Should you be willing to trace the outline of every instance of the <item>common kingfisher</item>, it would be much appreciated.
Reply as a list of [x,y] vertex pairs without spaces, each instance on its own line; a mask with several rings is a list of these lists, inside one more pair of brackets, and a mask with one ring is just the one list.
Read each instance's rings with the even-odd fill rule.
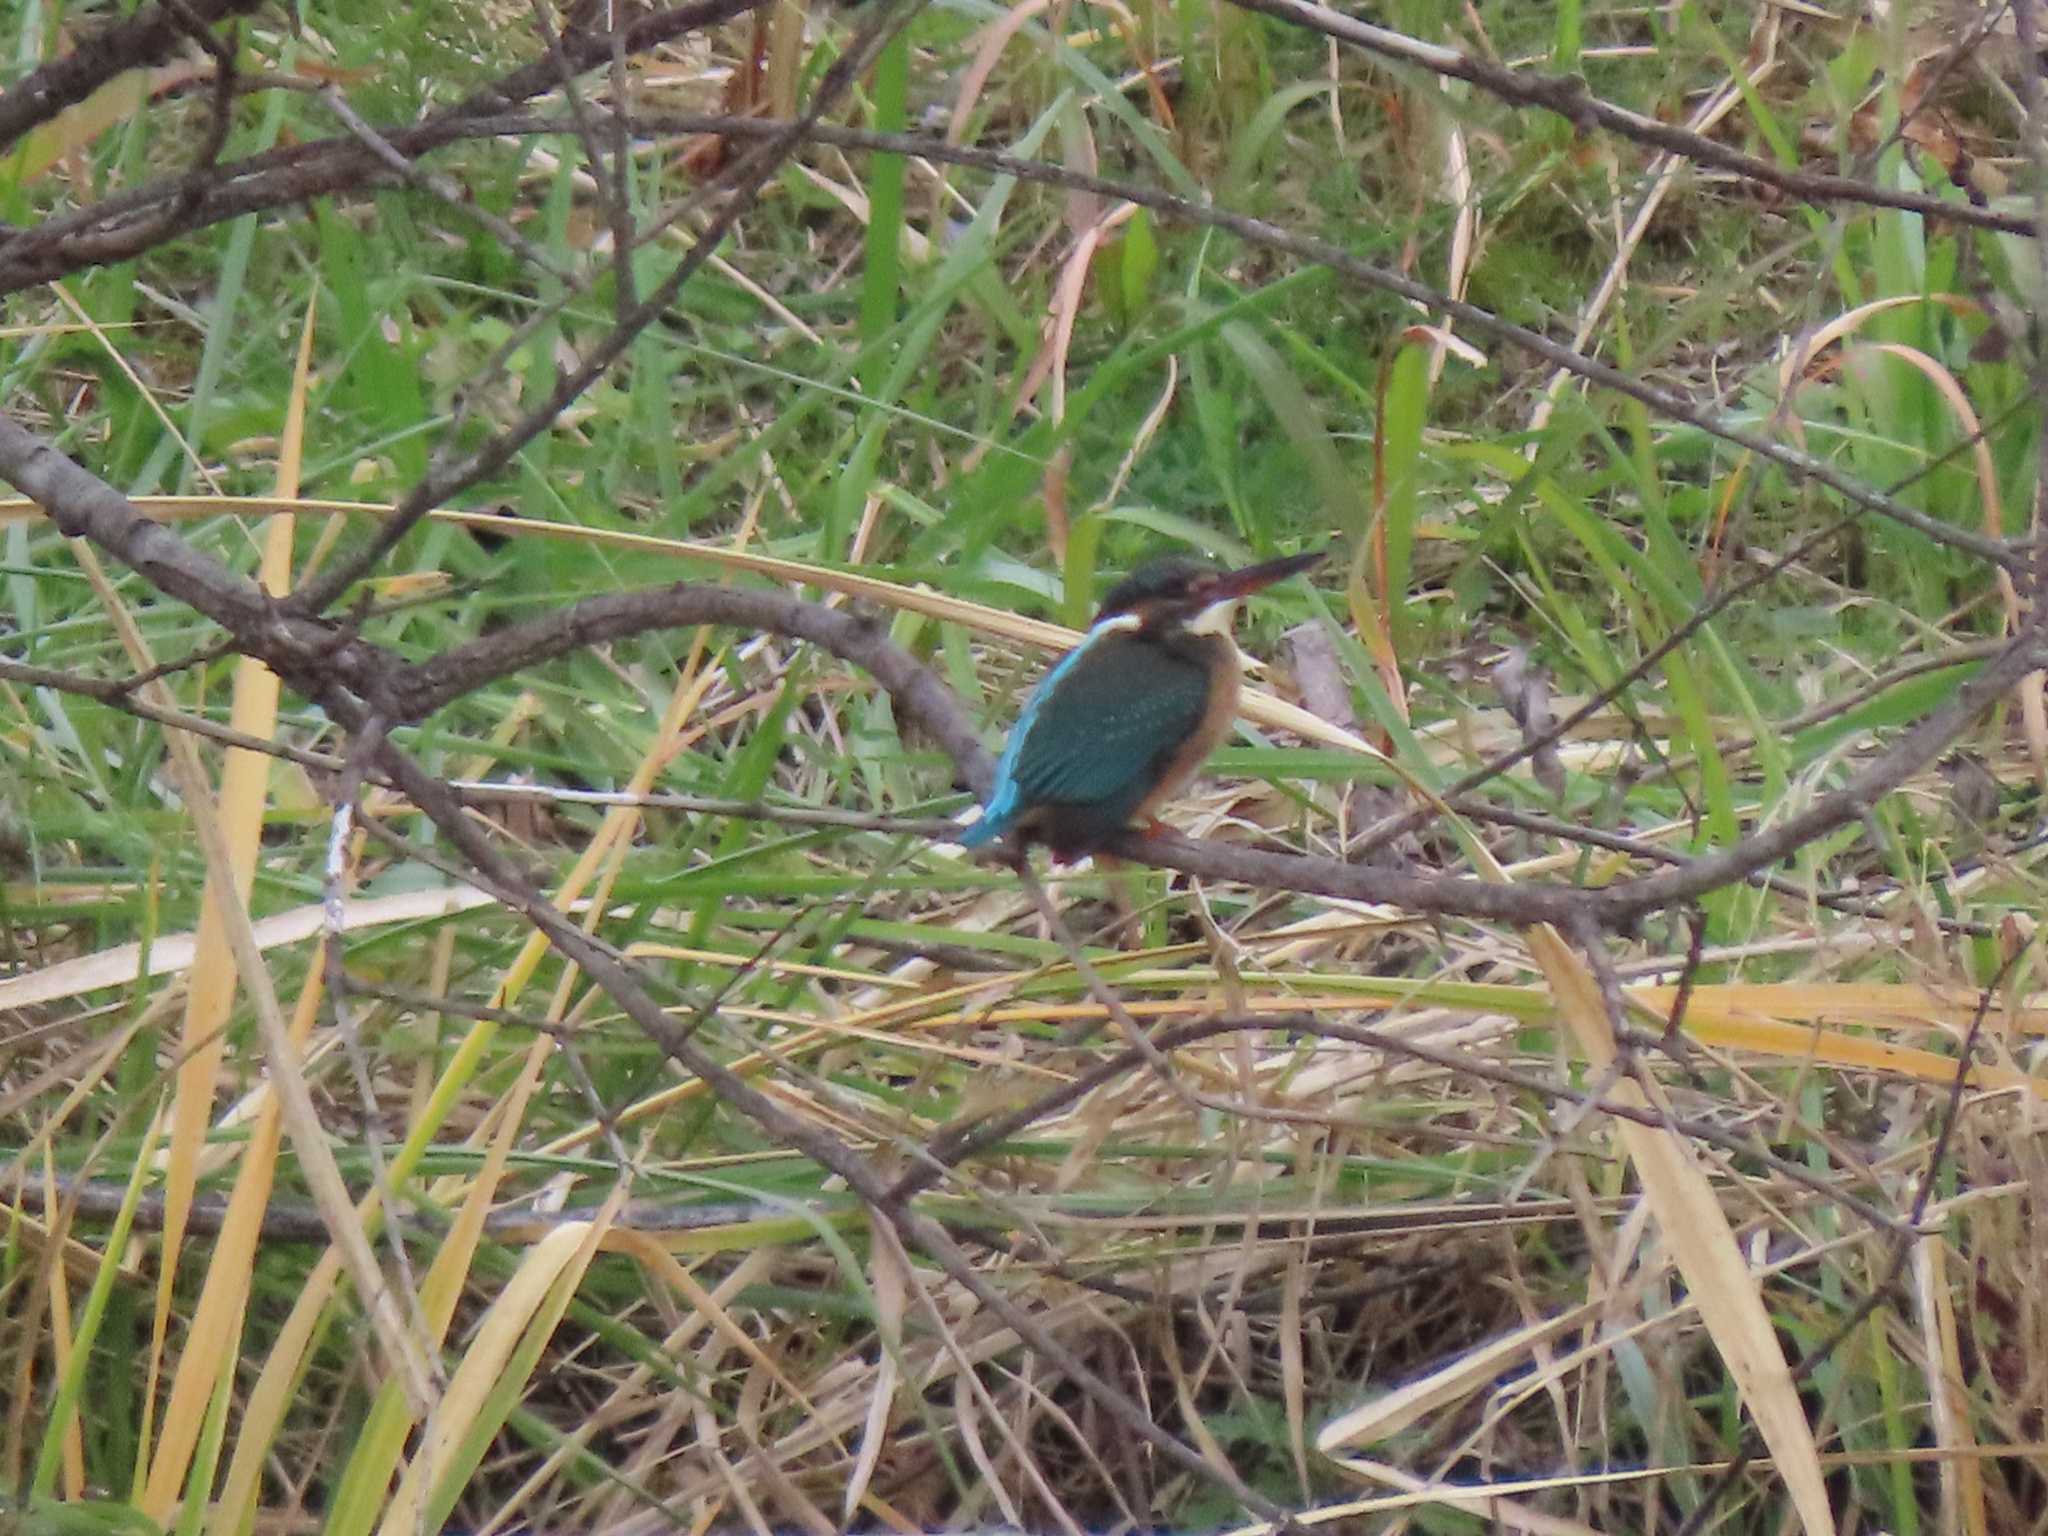
[[1249,594],[1316,565],[1319,551],[1225,571],[1199,560],[1171,555],[1145,563],[1109,591],[1085,637],[1047,672],[1030,693],[1006,744],[981,816],[961,833],[960,844],[974,850],[1014,832],[1022,842],[1043,841],[1063,863],[1091,854],[1177,793],[1194,776],[1235,720],[1243,661],[1231,636],[1236,603]]

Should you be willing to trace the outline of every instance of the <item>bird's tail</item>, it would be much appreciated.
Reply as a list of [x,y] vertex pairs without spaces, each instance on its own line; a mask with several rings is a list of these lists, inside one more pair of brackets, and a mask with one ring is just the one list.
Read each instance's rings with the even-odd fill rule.
[[1016,814],[1016,796],[998,793],[983,809],[980,818],[963,829],[958,838],[961,847],[971,850],[982,848],[1002,837],[1012,828]]

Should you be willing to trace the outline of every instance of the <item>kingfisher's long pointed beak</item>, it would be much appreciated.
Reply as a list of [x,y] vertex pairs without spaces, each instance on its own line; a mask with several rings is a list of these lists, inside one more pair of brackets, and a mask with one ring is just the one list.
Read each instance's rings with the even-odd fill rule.
[[1313,551],[1256,564],[1218,575],[1209,583],[1202,595],[1206,602],[1235,600],[1316,566],[1323,558],[1323,551]]

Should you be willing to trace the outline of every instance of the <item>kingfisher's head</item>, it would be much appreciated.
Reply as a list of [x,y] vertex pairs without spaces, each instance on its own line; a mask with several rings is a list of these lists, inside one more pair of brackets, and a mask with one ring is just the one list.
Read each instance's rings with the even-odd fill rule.
[[1323,558],[1319,551],[1269,561],[1230,571],[1199,559],[1177,555],[1156,558],[1141,565],[1108,591],[1096,615],[1095,626],[1111,622],[1151,635],[1184,629],[1199,633],[1229,633],[1238,600],[1258,590],[1314,566]]

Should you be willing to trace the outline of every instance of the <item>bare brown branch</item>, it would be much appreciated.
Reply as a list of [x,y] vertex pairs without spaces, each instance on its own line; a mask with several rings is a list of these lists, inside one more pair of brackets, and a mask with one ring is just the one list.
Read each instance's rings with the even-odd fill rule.
[[[338,560],[286,599],[299,612],[318,614],[376,566],[428,512],[505,467],[522,446],[553,426],[562,412],[610,369],[640,333],[668,312],[685,285],[717,249],[780,166],[794,153],[806,135],[851,87],[886,42],[914,16],[926,0],[876,0],[860,30],[822,77],[802,118],[785,125],[724,173],[716,190],[720,205],[683,257],[643,301],[620,308],[611,331],[591,347],[577,369],[560,376],[547,398],[517,421],[495,432],[484,445],[453,463],[436,463],[363,547]],[[617,260],[628,261],[631,252],[620,251]]]
[[1900,209],[1959,225],[2008,233],[2032,234],[2035,220],[1842,175],[1799,171],[1741,151],[1699,133],[1640,114],[1594,95],[1579,76],[1544,75],[1510,69],[1492,61],[1364,22],[1311,0],[1231,0],[1240,8],[1266,15],[1393,62],[1469,83],[1511,105],[1531,107],[1564,117],[1582,130],[1597,128],[1703,166],[1708,166],[1812,204],[1846,203]]
[[183,0],[182,6],[146,5],[134,14],[81,41],[72,51],[38,68],[0,95],[0,150],[13,145],[23,134],[84,100],[103,85],[127,71],[165,61],[190,32],[192,22],[205,26],[258,10],[261,0]]
[[[246,654],[257,655],[300,691],[323,702],[341,688],[362,711],[414,723],[482,684],[583,647],[660,629],[714,623],[787,633],[863,666],[892,694],[901,711],[950,755],[961,778],[979,792],[992,769],[969,716],[945,685],[874,627],[851,615],[779,594],[685,585],[593,598],[410,665],[332,624],[294,614],[145,516],[124,497],[10,421],[0,418],[0,474],[40,503],[65,532],[90,538],[230,631]],[[1953,696],[1847,781],[1806,808],[1723,849],[1654,874],[1589,890],[1554,884],[1496,884],[1460,876],[1428,875],[1161,834],[1126,833],[1109,851],[1132,862],[1256,887],[1390,904],[1417,913],[1569,926],[1587,914],[1612,931],[1626,932],[1648,914],[1750,878],[1813,840],[1862,817],[1880,798],[1932,764],[1975,719],[2027,673],[2047,663],[2039,633],[2031,629],[2012,640]]]
[[[1409,300],[1483,334],[1505,341],[1592,384],[1638,400],[1667,420],[1683,423],[1829,488],[1853,504],[1998,566],[2018,569],[2026,559],[2017,547],[1916,509],[1799,448],[1730,422],[1716,412],[1487,310],[1355,257],[1335,243],[1149,187],[918,136],[727,117],[666,114],[639,118],[642,132],[709,133],[768,140],[763,152],[786,154],[793,129],[819,143],[928,158],[1137,204],[1169,217],[1224,230],[1257,245],[1329,267],[1351,281]],[[293,147],[223,168],[181,227],[194,228],[260,209],[396,180],[395,174],[353,138]],[[382,531],[368,551],[328,574],[312,597],[331,602],[337,574],[359,575],[432,506],[493,473],[559,409],[589,385],[595,355],[526,418],[456,465],[435,474],[405,500],[404,516]],[[103,247],[111,241],[121,257],[134,254],[122,238],[148,203],[118,198],[101,205],[116,222],[107,229],[73,215],[0,245],[0,294],[107,258]],[[467,138],[542,131],[573,133],[573,122],[508,115],[489,118],[449,118],[382,135],[400,153],[415,155]],[[694,269],[688,256],[657,293],[627,316],[634,335],[666,310],[670,294]],[[606,366],[630,332],[619,326],[602,349]],[[176,196],[176,189],[159,187],[150,198]],[[691,254],[710,252],[701,239]]]

